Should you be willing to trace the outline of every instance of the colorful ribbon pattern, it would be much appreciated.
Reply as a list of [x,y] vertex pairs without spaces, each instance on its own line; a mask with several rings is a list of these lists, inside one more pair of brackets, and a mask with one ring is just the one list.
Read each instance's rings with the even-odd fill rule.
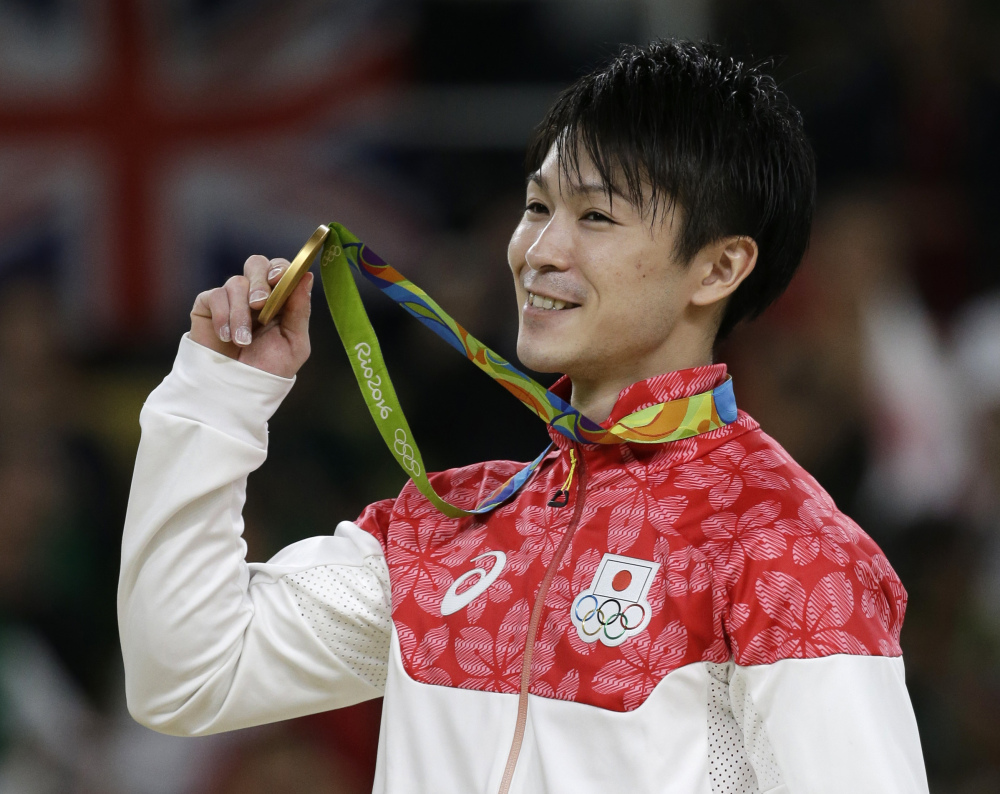
[[527,480],[546,455],[548,448],[472,510],[451,505],[436,493],[427,478],[424,464],[393,388],[376,338],[351,272],[360,275],[466,357],[561,434],[577,442],[590,444],[633,443],[664,443],[708,432],[735,421],[737,414],[731,379],[707,392],[647,407],[625,417],[607,430],[586,417],[559,396],[546,389],[472,336],[422,290],[390,266],[342,225],[333,222],[325,241],[321,258],[321,278],[330,310],[371,414],[385,442],[422,494],[444,514],[455,517],[487,513],[511,497]]

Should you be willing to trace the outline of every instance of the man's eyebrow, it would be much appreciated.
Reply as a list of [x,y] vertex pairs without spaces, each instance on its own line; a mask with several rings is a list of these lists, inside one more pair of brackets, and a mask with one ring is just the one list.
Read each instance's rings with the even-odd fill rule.
[[[627,202],[631,203],[628,197],[618,189],[612,186],[609,190],[605,184],[601,182],[589,182],[583,183],[567,180],[565,184],[567,192],[571,194],[590,194],[599,193],[603,195],[610,194]],[[529,175],[526,181],[527,185],[533,182],[544,190],[549,191],[549,186],[548,181],[538,170]]]
[[544,190],[548,190],[548,181],[541,175],[540,171],[537,170],[528,175],[526,182],[526,186],[531,184],[533,182]]

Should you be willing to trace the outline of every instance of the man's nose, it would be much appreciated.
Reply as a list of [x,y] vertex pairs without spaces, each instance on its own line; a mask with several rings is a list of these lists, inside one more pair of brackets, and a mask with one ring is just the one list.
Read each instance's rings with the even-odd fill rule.
[[573,247],[572,232],[565,218],[561,217],[561,213],[556,213],[550,218],[525,254],[525,260],[528,266],[533,270],[541,272],[548,270],[567,270],[572,262],[572,253]]

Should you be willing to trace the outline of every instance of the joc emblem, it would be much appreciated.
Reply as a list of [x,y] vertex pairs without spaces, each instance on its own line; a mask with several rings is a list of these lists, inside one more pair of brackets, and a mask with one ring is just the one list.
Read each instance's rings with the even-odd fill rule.
[[599,640],[607,646],[616,646],[645,629],[651,617],[651,609],[646,597],[654,577],[659,567],[659,563],[609,553],[605,553],[598,567],[590,588],[583,591],[575,598],[571,610],[571,616],[580,636],[585,642],[592,643]]

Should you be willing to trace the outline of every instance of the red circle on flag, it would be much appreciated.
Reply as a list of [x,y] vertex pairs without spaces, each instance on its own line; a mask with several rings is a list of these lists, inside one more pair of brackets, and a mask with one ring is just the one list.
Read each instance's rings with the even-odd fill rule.
[[621,569],[613,578],[612,583],[612,587],[615,591],[620,592],[628,588],[632,580],[632,574],[626,569]]

